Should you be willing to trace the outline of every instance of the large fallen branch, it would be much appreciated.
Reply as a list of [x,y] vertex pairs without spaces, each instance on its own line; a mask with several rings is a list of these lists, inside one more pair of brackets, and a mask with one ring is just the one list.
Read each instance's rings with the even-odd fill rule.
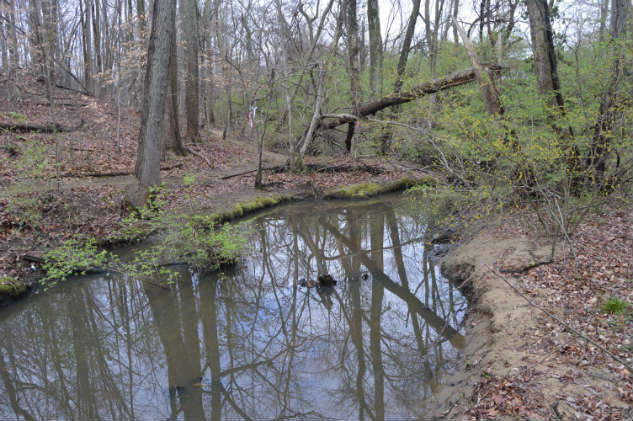
[[[363,105],[359,109],[359,117],[363,117],[374,114],[386,108],[406,103],[422,97],[431,94],[457,86],[472,82],[476,80],[476,69],[472,67],[464,70],[452,73],[444,77],[431,80],[416,86],[408,92],[404,92],[397,94],[391,94],[373,102]],[[341,114],[335,115],[327,114],[321,116],[321,120],[319,128],[326,129],[332,129],[340,125],[356,121],[356,116]],[[496,72],[502,69],[499,65],[485,64],[481,66],[484,67],[490,72]]]
[[10,131],[20,133],[36,132],[45,133],[52,133],[71,132],[80,129],[84,124],[83,118],[78,125],[74,127],[65,127],[57,123],[50,125],[21,124],[13,123],[0,123],[0,129],[4,129]]

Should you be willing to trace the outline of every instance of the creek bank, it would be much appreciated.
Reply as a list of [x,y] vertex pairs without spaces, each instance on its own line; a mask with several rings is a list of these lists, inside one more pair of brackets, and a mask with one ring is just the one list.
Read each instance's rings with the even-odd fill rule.
[[[240,200],[228,200],[221,206],[216,206],[217,211],[212,212],[213,208],[202,210],[193,210],[194,214],[206,215],[211,222],[216,225],[232,222],[270,208],[287,203],[309,200],[333,199],[344,200],[362,200],[385,194],[403,191],[414,186],[435,183],[436,179],[430,176],[416,177],[405,176],[399,179],[385,182],[367,182],[325,190],[319,189],[310,183],[305,189],[280,193],[267,193],[255,190],[245,195],[237,196]],[[20,277],[6,277],[0,278],[0,304],[4,304],[20,298],[37,287],[44,273],[41,269],[44,259],[45,252],[37,254],[24,254],[20,259],[27,264],[28,268]],[[97,243],[100,249],[113,250],[132,243],[137,243],[147,240],[154,232],[141,230],[134,237],[126,238],[108,236],[98,239]],[[81,268],[81,272],[95,272],[102,273],[107,271],[100,268]],[[320,193],[315,196],[314,191]]]
[[[566,420],[603,419],[626,420],[633,416],[630,386],[633,379],[624,367],[603,355],[595,348],[538,310],[543,309],[576,326],[572,309],[563,307],[565,302],[572,299],[575,292],[565,289],[566,277],[560,277],[563,291],[557,291],[550,280],[553,272],[574,264],[572,254],[558,251],[553,255],[551,246],[523,232],[508,230],[507,222],[500,228],[485,229],[468,241],[458,245],[441,262],[443,276],[456,283],[469,299],[466,344],[460,368],[440,393],[438,402],[448,402],[449,409],[435,415],[436,419],[465,420],[495,419]],[[611,350],[625,360],[631,361],[630,345],[626,356]],[[515,292],[506,282],[525,292]],[[538,305],[532,306],[526,300],[527,296]],[[581,356],[583,352],[593,355],[593,359]],[[600,313],[599,301],[593,314]],[[578,260],[584,258],[581,245]],[[604,268],[605,263],[598,261],[596,266]],[[588,300],[596,306],[596,297]],[[629,238],[630,251],[630,232],[621,238]],[[607,418],[592,416],[603,413]],[[630,284],[627,290],[633,296]],[[626,255],[626,242],[622,255]],[[604,332],[600,338],[609,337]]]

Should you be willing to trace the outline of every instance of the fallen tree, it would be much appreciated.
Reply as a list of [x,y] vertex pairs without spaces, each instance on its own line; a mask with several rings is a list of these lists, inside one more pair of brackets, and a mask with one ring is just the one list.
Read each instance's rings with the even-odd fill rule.
[[78,125],[74,127],[65,127],[57,123],[46,125],[27,124],[9,123],[4,123],[0,122],[0,129],[6,130],[19,133],[37,132],[44,133],[52,133],[71,132],[80,129],[84,124],[83,118]]
[[[362,105],[358,111],[360,115],[356,116],[349,114],[325,114],[321,115],[321,121],[319,125],[319,129],[332,129],[343,124],[355,123],[357,119],[375,114],[380,111],[386,108],[410,102],[427,95],[475,81],[477,78],[477,69],[473,67],[460,71],[454,72],[446,76],[428,81],[414,87],[409,92],[393,93],[375,101]],[[497,72],[501,71],[502,67],[494,64],[481,64],[489,72]]]

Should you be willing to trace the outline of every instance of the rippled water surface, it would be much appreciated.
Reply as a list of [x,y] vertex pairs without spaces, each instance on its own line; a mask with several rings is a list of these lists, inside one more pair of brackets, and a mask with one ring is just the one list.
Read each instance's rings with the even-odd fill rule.
[[[434,248],[428,244],[423,215],[418,215],[401,199],[384,199],[373,203],[353,204],[318,202],[282,207],[252,220],[248,254],[236,268],[227,273],[198,276],[183,269],[183,277],[170,287],[159,286],[158,279],[144,281],[84,276],[0,310],[0,419],[39,420],[188,420],[423,419],[464,344],[461,326],[466,301],[457,289],[441,276],[432,259]],[[329,274],[339,282],[334,288],[308,288],[301,285],[317,279],[319,274]]]

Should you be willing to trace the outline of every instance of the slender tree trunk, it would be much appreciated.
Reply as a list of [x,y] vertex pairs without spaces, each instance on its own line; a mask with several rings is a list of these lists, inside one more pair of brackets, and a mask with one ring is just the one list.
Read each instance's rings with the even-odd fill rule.
[[[346,18],[348,61],[350,81],[350,90],[353,106],[353,114],[357,116],[360,108],[360,89],[359,84],[360,80],[359,63],[359,51],[357,9],[356,0],[347,0],[346,5]],[[351,152],[352,142],[357,122],[348,124],[348,130],[345,142],[345,146],[347,153]]]
[[199,141],[199,50],[198,27],[198,8],[196,0],[182,0],[181,5],[182,21],[185,46],[186,77],[185,78],[185,102],[187,125],[187,133],[186,137],[189,142]]
[[383,54],[380,19],[379,12],[379,4],[378,0],[367,0],[367,7],[369,39],[370,64],[369,68],[370,88],[370,100],[373,100],[382,95],[383,71]]
[[400,93],[403,83],[403,77],[406,69],[406,65],[411,45],[420,8],[421,0],[413,0],[412,10],[408,22],[404,40],[402,46],[397,67],[396,81],[394,85],[394,93]]
[[82,30],[83,63],[83,73],[84,84],[89,93],[93,93],[93,88],[91,66],[91,44],[90,21],[90,13],[91,7],[87,0],[79,0],[80,12],[80,19]]
[[138,147],[135,174],[137,183],[129,198],[132,205],[136,207],[144,206],[149,196],[149,187],[160,184],[160,149],[161,121],[164,115],[165,101],[165,93],[167,89],[167,78],[169,59],[173,34],[175,30],[175,18],[176,6],[174,0],[155,0],[153,6],[152,23],[147,56],[147,71],[145,75],[143,106],[141,117],[141,126],[138,141]]
[[488,72],[484,69],[479,60],[472,44],[465,30],[454,19],[453,24],[456,29],[462,38],[462,41],[475,70],[477,80],[480,86],[488,114],[494,116],[503,114],[503,108],[500,101],[500,95],[499,88],[497,85],[498,79],[496,75]]
[[8,74],[9,70],[10,70],[8,40],[8,29],[4,29],[8,26],[5,23],[5,17],[2,9],[0,9],[0,42],[1,44],[0,48],[1,52],[0,56],[2,61],[2,67],[3,73]]

